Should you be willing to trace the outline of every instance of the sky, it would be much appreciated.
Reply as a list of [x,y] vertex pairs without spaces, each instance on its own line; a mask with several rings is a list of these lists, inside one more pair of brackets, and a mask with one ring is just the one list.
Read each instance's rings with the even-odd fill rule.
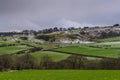
[[66,27],[66,28],[71,27],[75,27],[92,26],[96,26],[100,25],[101,26],[108,25],[112,25],[118,23],[120,23],[120,0],[0,0],[0,31],[17,31],[27,29],[39,30],[52,27]]

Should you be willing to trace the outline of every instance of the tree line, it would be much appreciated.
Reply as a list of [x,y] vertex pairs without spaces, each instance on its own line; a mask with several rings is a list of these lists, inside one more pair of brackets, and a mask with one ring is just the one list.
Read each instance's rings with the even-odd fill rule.
[[119,70],[120,68],[120,58],[116,59],[108,59],[92,60],[88,60],[87,58],[80,56],[75,56],[73,55],[64,60],[56,62],[54,61],[53,60],[50,56],[46,55],[42,56],[40,61],[39,61],[34,57],[30,54],[29,53],[24,55],[13,59],[11,55],[1,55],[0,58],[0,71],[16,70],[37,69],[70,69],[85,70]]

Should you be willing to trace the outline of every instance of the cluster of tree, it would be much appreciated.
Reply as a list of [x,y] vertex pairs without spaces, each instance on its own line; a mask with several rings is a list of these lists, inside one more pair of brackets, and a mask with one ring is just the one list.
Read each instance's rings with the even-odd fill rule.
[[40,30],[37,32],[41,34],[42,33],[43,34],[55,32],[60,31],[66,31],[78,29],[73,27],[68,28],[64,28],[60,27],[61,28],[55,27],[53,28],[51,28]]
[[101,34],[100,38],[107,38],[120,36],[120,31],[108,30],[110,31],[105,31],[101,32]]
[[[101,27],[97,26],[93,27],[85,26],[83,28],[79,27],[80,28],[71,27],[67,28],[59,27],[61,28],[56,27],[45,29],[37,31],[31,30],[23,30],[22,33],[27,34],[31,34],[29,33],[36,34],[43,34],[55,32],[60,31],[68,31],[81,29],[82,30],[89,30],[94,29],[92,30],[97,29],[101,29]],[[102,28],[112,27],[115,27],[120,26],[119,24],[115,24],[111,26],[106,26]]]
[[33,30],[24,30],[20,32],[14,32],[16,31],[10,32],[0,32],[0,36],[10,36],[17,35],[21,35],[25,34],[23,35],[36,34],[43,34],[55,32],[60,31],[65,31],[78,30],[78,29],[83,30],[90,30],[99,29],[103,28],[101,29],[107,28],[120,27],[120,25],[119,24],[115,24],[111,26],[99,27],[100,26],[90,27],[88,26],[87,28],[86,26],[82,28],[81,27],[77,28],[73,27],[65,28],[60,27],[60,28],[57,27],[45,29],[37,31]]
[[28,37],[27,37],[23,36],[25,37],[20,37],[21,40],[28,40]]
[[[77,28],[73,27],[65,28],[60,27],[60,28],[57,27],[51,28],[40,30],[36,33],[38,33],[43,34],[55,32],[60,31],[66,31],[77,30],[81,29],[79,30],[88,30],[101,29],[101,27],[98,26],[93,27],[85,26],[82,28],[81,27]],[[115,24],[111,26],[108,26],[102,27],[104,29],[105,28],[116,27],[120,26],[119,24]]]
[[57,33],[55,34],[48,34],[36,35],[35,38],[38,39],[45,40],[46,41],[53,42],[60,39],[67,39],[65,38],[70,39],[72,40],[73,39],[78,39],[76,38],[80,35],[76,34],[65,34],[61,33]]
[[55,41],[55,36],[49,35],[36,35],[35,38],[38,39],[42,39],[43,40],[52,42]]
[[101,69],[105,70],[103,69],[108,70],[119,70],[120,68],[120,58],[118,59],[109,59],[93,60],[88,60],[84,57],[78,56],[71,56],[65,60],[64,60],[57,62],[53,61],[51,57],[47,55],[46,55],[42,57],[41,58],[40,62],[36,60],[36,58],[29,54],[26,54],[23,56],[18,57],[14,60],[11,55],[1,55],[0,58],[0,71],[15,70],[33,69],[75,69],[90,70],[96,70]]
[[103,30],[95,30],[93,31],[94,30],[90,31],[81,30],[79,33],[79,37],[80,37],[84,39],[86,39],[92,41],[92,40],[101,39],[115,37],[120,36],[120,30],[118,29],[119,30],[113,29],[105,29]]
[[114,24],[113,26],[115,27],[120,26],[120,24]]

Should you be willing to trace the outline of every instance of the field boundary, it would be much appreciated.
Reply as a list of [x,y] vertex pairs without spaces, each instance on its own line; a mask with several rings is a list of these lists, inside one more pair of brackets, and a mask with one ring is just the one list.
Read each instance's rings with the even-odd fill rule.
[[62,51],[54,50],[47,50],[50,51],[57,52],[61,53],[74,55],[78,56],[89,57],[101,58],[110,59],[118,59],[116,58],[112,58],[108,57],[98,56],[90,55],[80,54],[69,52]]

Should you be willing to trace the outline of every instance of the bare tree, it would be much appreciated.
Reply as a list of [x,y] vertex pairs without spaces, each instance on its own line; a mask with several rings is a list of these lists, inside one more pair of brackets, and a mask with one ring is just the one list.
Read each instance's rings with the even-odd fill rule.
[[16,69],[20,70],[21,69],[34,69],[35,68],[37,64],[36,63],[36,59],[30,54],[28,53],[18,58],[17,59],[15,63]]
[[47,55],[45,55],[41,57],[40,63],[40,67],[43,69],[48,69],[52,68],[53,64],[52,66],[53,62],[53,61],[51,57]]
[[13,60],[12,59],[10,55],[1,55],[0,58],[0,66],[7,69],[10,69],[12,65]]

